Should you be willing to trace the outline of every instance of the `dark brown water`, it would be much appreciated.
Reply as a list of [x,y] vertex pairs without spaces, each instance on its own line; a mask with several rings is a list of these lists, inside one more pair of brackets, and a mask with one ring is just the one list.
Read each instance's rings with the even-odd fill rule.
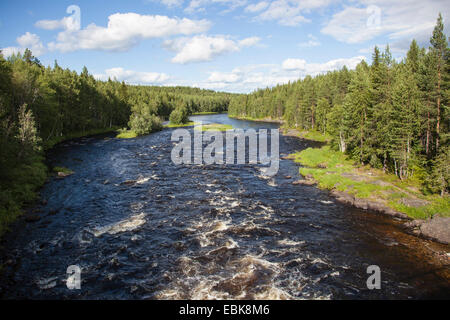
[[[34,208],[43,218],[35,223],[18,222],[4,240],[2,257],[3,269],[0,284],[0,294],[3,299],[21,298],[124,299],[356,299],[450,298],[449,268],[435,258],[434,251],[449,251],[446,247],[405,234],[400,227],[401,221],[338,203],[325,192],[309,186],[292,185],[292,181],[299,178],[298,166],[289,160],[281,160],[279,174],[269,179],[262,177],[259,165],[174,165],[169,158],[173,145],[170,139],[172,128],[148,136],[127,140],[95,138],[83,139],[60,145],[49,154],[50,164],[71,168],[76,174],[64,179],[53,179],[45,185],[41,193],[48,203]],[[273,128],[277,125],[227,119],[226,115],[194,117],[206,121],[229,123],[242,128]],[[82,290],[68,290],[66,284],[68,265],[79,265],[82,269]],[[280,153],[287,154],[308,147],[308,143],[292,137],[280,137]],[[377,264],[381,269],[381,290],[368,290],[366,267]],[[127,180],[137,180],[133,185],[121,184]]]

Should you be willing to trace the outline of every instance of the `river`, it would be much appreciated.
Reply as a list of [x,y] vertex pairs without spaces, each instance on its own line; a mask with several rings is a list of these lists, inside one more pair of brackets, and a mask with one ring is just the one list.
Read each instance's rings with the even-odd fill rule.
[[[0,292],[1,299],[331,299],[390,299],[449,298],[450,289],[448,265],[436,262],[435,251],[449,251],[447,247],[406,234],[402,229],[400,220],[338,203],[326,192],[312,186],[292,185],[293,181],[299,179],[298,165],[290,160],[281,160],[278,174],[272,178],[262,177],[260,165],[174,165],[170,156],[173,144],[170,140],[173,128],[134,139],[117,139],[111,136],[85,138],[62,143],[48,153],[49,165],[68,167],[76,173],[63,179],[51,178],[41,190],[41,198],[46,201],[30,209],[42,217],[39,221],[30,223],[20,219],[2,241]],[[190,117],[195,121],[231,124],[236,128],[277,128],[277,124],[236,120],[222,114]],[[280,154],[285,155],[315,144],[288,136],[280,136]],[[69,290],[66,285],[68,265],[78,265],[81,269],[81,290]],[[369,290],[366,285],[368,265],[378,265],[381,271],[381,289]]]

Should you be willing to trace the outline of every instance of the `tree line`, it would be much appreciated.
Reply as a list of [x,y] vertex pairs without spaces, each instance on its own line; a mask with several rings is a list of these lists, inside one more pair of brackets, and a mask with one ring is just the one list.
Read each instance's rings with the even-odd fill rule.
[[236,96],[230,101],[229,112],[230,116],[280,119],[284,120],[287,126],[305,130],[315,130],[331,136],[331,146],[363,164],[367,164],[396,174],[399,179],[419,179],[422,183],[425,191],[443,194],[449,190],[450,173],[449,120],[450,74],[448,38],[444,33],[443,19],[440,13],[431,37],[429,48],[420,48],[414,39],[405,58],[401,62],[394,61],[388,45],[383,52],[375,46],[370,65],[363,60],[354,70],[342,69],[313,77],[309,76],[289,84],[258,90],[248,95]]
[[45,149],[68,138],[113,130],[127,126],[143,134],[162,128],[161,121],[168,119],[173,110],[180,110],[188,114],[195,112],[219,112],[227,110],[231,94],[185,87],[162,87],[129,85],[116,80],[98,81],[88,71],[86,67],[79,73],[60,67],[56,61],[53,67],[44,67],[28,48],[23,54],[17,54],[5,59],[0,52],[0,234],[10,220],[20,213],[21,206],[35,197],[35,191],[46,179],[47,169],[43,163]]

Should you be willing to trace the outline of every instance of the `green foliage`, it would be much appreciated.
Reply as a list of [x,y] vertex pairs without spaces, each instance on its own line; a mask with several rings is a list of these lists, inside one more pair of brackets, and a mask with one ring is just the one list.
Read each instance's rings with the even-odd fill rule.
[[321,141],[321,136],[315,133],[318,132],[329,137],[331,147],[342,152],[362,165],[367,164],[394,174],[402,181],[411,180],[415,183],[420,180],[423,191],[447,194],[450,188],[448,175],[449,161],[448,153],[449,147],[450,54],[442,16],[439,14],[430,42],[431,46],[427,49],[421,48],[413,40],[405,60],[398,62],[393,59],[388,45],[383,52],[378,47],[374,48],[371,66],[363,61],[353,70],[342,69],[313,77],[307,75],[304,79],[271,88],[259,89],[248,95],[236,95],[230,100],[229,116],[248,119],[282,119],[287,127],[298,129],[303,137]]
[[[450,216],[450,198],[433,195],[426,196],[420,193],[414,193],[411,189],[417,189],[421,186],[419,182],[414,183],[413,181],[398,183],[398,179],[393,175],[379,172],[368,167],[359,167],[355,165],[355,162],[349,159],[341,152],[332,150],[329,145],[319,148],[309,148],[293,155],[296,161],[302,164],[305,167],[300,168],[300,173],[305,176],[310,175],[317,181],[319,187],[325,189],[335,189],[346,192],[353,195],[358,198],[367,198],[379,201],[384,201],[386,205],[413,218],[422,219],[430,217],[437,213],[443,216]],[[403,204],[402,200],[410,197],[422,199],[426,201],[430,204],[418,207],[410,207]]]
[[188,116],[188,112],[186,108],[184,107],[179,107],[177,108],[171,112],[169,120],[171,121],[169,122],[176,125],[180,124],[184,124],[188,122],[189,120]]
[[194,88],[174,87],[131,86],[119,81],[97,81],[84,66],[81,73],[61,68],[56,61],[53,67],[44,68],[28,49],[22,54],[13,55],[6,61],[0,52],[0,234],[5,230],[7,223],[13,220],[21,211],[21,207],[35,197],[35,190],[44,183],[46,172],[42,152],[65,140],[84,136],[116,131],[128,124],[131,129],[120,132],[119,137],[130,138],[162,129],[161,118],[167,118],[174,109],[183,110],[183,122],[191,112],[222,112],[227,110],[232,94]]
[[72,174],[73,172],[73,171],[69,169],[64,167],[60,167],[56,166],[57,167],[53,167],[52,171],[55,173],[61,172],[65,174]]
[[162,130],[162,123],[159,117],[152,114],[134,114],[132,115],[128,124],[132,131],[138,135],[143,135],[148,134],[152,132]]

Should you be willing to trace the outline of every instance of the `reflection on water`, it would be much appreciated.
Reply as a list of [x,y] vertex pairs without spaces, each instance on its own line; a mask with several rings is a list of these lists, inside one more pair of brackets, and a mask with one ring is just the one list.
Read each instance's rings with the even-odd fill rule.
[[[303,299],[407,298],[449,297],[449,269],[435,258],[434,252],[447,249],[443,246],[407,235],[400,228],[400,221],[340,204],[323,191],[310,186],[291,185],[298,176],[298,166],[289,160],[281,160],[279,175],[269,179],[262,177],[259,165],[173,165],[169,157],[173,145],[170,141],[171,128],[148,136],[129,140],[110,138],[89,138],[66,143],[54,149],[49,156],[51,164],[65,166],[74,170],[76,174],[61,180],[53,179],[42,189],[42,196],[48,203],[34,208],[43,218],[35,223],[18,222],[5,240],[2,261],[4,265],[0,291],[2,298],[145,299]],[[275,124],[250,122],[230,119],[225,115],[193,116],[194,121],[226,123],[238,128],[277,128]],[[67,290],[65,283],[68,265],[79,265],[82,269],[82,290]],[[366,267],[373,264],[380,266],[382,274],[382,290],[366,289]],[[292,137],[280,137],[280,153],[285,154],[308,147],[307,143]]]

